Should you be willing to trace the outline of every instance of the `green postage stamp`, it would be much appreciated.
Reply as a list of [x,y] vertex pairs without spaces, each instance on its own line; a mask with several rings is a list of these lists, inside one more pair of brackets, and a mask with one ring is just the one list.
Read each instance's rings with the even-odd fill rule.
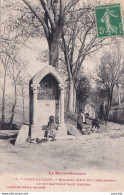
[[118,4],[112,4],[99,6],[95,6],[96,21],[97,25],[97,31],[98,37],[105,37],[110,36],[123,35],[123,27],[122,23],[121,10],[119,2]]

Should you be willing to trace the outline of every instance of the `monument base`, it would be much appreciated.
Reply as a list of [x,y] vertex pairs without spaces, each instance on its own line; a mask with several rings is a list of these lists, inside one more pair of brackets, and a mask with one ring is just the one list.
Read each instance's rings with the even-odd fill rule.
[[41,137],[42,132],[39,126],[35,125],[31,125],[31,139],[35,139],[36,138]]
[[66,137],[67,135],[67,128],[66,124],[59,124],[58,128],[57,137]]
[[25,144],[28,137],[29,130],[29,126],[27,125],[22,125],[19,132],[15,142],[15,145],[20,145],[18,144],[22,145],[20,144]]

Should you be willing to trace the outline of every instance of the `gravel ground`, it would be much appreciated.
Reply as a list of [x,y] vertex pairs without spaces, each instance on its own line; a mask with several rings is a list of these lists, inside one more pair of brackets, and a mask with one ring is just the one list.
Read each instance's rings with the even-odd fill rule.
[[7,173],[12,174],[10,173],[20,174],[25,173],[23,174],[31,175],[35,174],[59,171],[60,172],[75,171],[75,170],[79,172],[83,170],[105,171],[111,173],[116,171],[122,173],[124,172],[124,125],[121,125],[109,122],[107,126],[101,125],[100,133],[91,133],[90,135],[72,136],[67,135],[67,138],[60,139],[56,139],[56,141],[50,141],[37,144],[33,144],[27,143],[23,145],[17,146],[18,145],[13,145],[7,140],[0,139],[0,175]]

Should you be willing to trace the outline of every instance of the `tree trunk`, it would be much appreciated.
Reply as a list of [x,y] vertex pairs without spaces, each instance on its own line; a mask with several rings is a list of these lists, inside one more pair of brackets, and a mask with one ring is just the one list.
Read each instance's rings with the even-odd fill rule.
[[15,112],[16,102],[17,101],[15,101],[12,107],[12,112],[9,125],[10,125],[10,129],[12,129],[12,126]]
[[80,102],[78,101],[76,101],[76,113],[79,113],[80,109]]
[[73,105],[74,99],[74,86],[73,81],[74,80],[70,79],[69,84],[69,98],[68,111],[69,111],[73,112],[74,110],[74,103]]
[[69,100],[68,107],[68,111],[75,112],[76,110],[76,91],[73,80],[71,79],[69,82]]
[[58,33],[54,33],[48,37],[47,40],[49,48],[49,64],[55,67],[58,65],[59,50],[59,43],[58,45],[59,41],[59,37]]
[[3,88],[2,91],[3,89],[2,100],[2,113],[1,126],[5,121],[5,99],[6,85],[6,70],[5,72],[3,84]]
[[23,101],[22,99],[23,103],[23,124],[25,121],[25,106],[24,95],[23,97]]
[[77,102],[76,97],[76,90],[74,86],[74,90],[73,88],[74,92],[73,97],[73,111],[76,112],[76,100]]
[[110,103],[109,108],[111,108],[112,104],[112,93],[111,91],[110,98]]
[[111,109],[113,96],[113,90],[114,86],[112,86],[108,91],[108,101],[109,111]]
[[119,83],[118,88],[118,103],[120,106],[121,102],[121,85]]
[[12,114],[11,115],[9,125],[10,123],[10,130],[12,127],[13,121],[15,113],[15,109],[17,101],[17,88],[15,83],[15,97],[14,102],[12,108]]
[[25,100],[24,89],[24,85],[22,83],[22,105],[23,117],[23,124],[25,121]]

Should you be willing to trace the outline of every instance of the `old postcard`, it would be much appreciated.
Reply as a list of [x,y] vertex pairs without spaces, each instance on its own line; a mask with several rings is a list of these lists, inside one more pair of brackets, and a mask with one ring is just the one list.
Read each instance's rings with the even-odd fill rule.
[[124,82],[124,37],[123,33],[124,29],[124,0],[118,0],[33,0],[1,0],[1,20],[0,43],[1,50],[0,57],[0,109],[1,109],[0,122],[0,192],[109,192],[124,192]]

